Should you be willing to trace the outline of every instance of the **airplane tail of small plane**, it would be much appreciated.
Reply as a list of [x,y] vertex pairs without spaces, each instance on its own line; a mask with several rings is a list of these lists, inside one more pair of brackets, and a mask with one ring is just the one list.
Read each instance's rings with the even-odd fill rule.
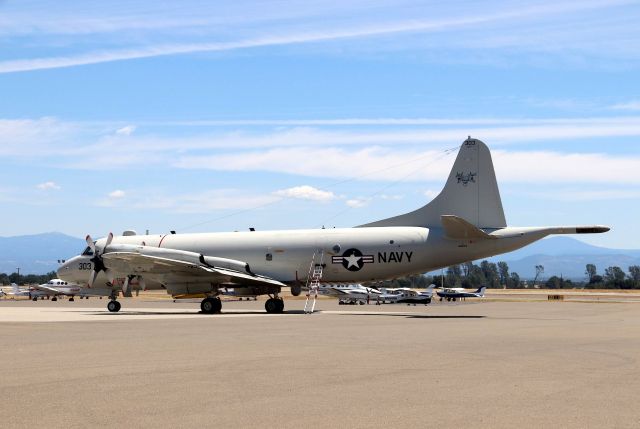
[[484,297],[486,289],[486,286],[481,286],[475,293],[480,297]]
[[442,216],[450,215],[463,219],[475,227],[483,229],[494,229],[503,228],[507,226],[490,152],[487,146],[481,141],[477,139],[467,138],[461,147],[447,181],[441,193],[426,205],[412,212],[370,223],[361,226],[365,227],[400,226],[438,227],[442,226]]
[[12,288],[13,294],[18,294],[20,292],[19,287],[16,283],[13,283],[11,284]]

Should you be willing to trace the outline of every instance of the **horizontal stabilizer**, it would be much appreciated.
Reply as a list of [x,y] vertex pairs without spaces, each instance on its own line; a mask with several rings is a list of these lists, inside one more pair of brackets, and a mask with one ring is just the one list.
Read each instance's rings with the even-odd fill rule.
[[441,221],[442,225],[448,238],[459,240],[480,239],[496,239],[496,237],[486,233],[486,232],[460,217],[453,215],[441,215]]

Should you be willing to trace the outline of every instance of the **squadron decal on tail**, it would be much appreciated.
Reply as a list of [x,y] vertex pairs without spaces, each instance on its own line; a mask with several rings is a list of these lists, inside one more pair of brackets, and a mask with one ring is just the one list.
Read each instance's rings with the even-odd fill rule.
[[470,172],[467,174],[462,173],[458,172],[456,175],[457,181],[457,183],[461,183],[464,185],[462,186],[467,186],[470,182],[474,183],[476,182],[475,178],[477,174],[477,173]]

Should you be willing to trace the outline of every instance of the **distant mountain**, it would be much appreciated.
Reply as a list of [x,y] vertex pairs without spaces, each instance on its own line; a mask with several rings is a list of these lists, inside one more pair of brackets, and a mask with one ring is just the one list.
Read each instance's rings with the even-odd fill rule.
[[619,266],[626,272],[631,265],[640,265],[640,250],[620,249],[613,249],[595,246],[583,242],[573,238],[561,236],[554,236],[534,243],[522,249],[516,251],[490,258],[491,262],[503,261],[507,262],[511,272],[517,272],[522,278],[529,279],[535,278],[535,265],[542,265],[544,269],[543,278],[548,278],[554,275],[575,280],[586,280],[585,270],[587,264],[595,264],[599,274],[604,274],[604,270],[611,266]]
[[[604,274],[604,270],[611,266],[620,266],[626,273],[630,265],[640,265],[640,250],[632,249],[613,249],[594,246],[572,238],[563,236],[554,236],[539,241],[516,251],[503,254],[487,259],[495,263],[501,261],[507,262],[510,272],[517,272],[524,279],[533,279],[535,275],[535,265],[541,265],[545,268],[541,279],[547,279],[552,276],[563,276],[564,278],[581,281],[586,279],[585,271],[587,264],[595,264],[599,274]],[[433,275],[439,275],[440,271],[427,273]],[[480,260],[473,263],[479,264]]]
[[41,234],[9,237],[0,237],[0,272],[9,273],[16,272],[16,267],[20,268],[20,274],[44,274],[57,269],[59,259],[67,259],[80,253],[86,245],[83,239],[66,235],[61,233],[54,232]]
[[535,265],[542,265],[544,268],[543,279],[547,279],[552,276],[562,276],[567,279],[576,280],[586,280],[586,276],[585,272],[587,264],[595,264],[598,274],[603,275],[606,268],[613,266],[618,266],[628,273],[628,267],[632,265],[640,265],[640,257],[633,257],[628,255],[618,254],[611,254],[609,255],[536,255],[530,256],[514,261],[508,261],[498,258],[492,258],[493,261],[503,260],[507,263],[511,272],[517,272],[524,279],[533,279],[535,276]]
[[519,250],[501,255],[500,258],[505,261],[521,259],[533,255],[548,255],[552,256],[557,255],[602,255],[621,254],[636,257],[640,257],[640,250],[618,249],[605,248],[591,245],[570,237],[562,236],[553,236],[536,242]]

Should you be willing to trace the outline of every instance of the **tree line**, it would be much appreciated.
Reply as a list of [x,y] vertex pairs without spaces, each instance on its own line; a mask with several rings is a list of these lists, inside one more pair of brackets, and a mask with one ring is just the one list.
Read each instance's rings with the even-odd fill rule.
[[458,287],[476,289],[482,286],[489,288],[504,288],[517,289],[537,287],[548,289],[570,289],[577,288],[600,289],[640,289],[640,266],[636,265],[628,267],[628,272],[617,266],[607,267],[602,275],[598,274],[595,264],[587,264],[585,269],[586,281],[575,281],[554,275],[543,281],[544,265],[535,265],[535,277],[531,282],[522,279],[518,273],[510,272],[507,262],[502,261],[495,263],[484,260],[477,265],[472,262],[447,267],[442,275],[419,275],[409,276],[388,281],[372,283],[371,287],[378,287],[397,288],[401,287],[418,288],[425,288],[431,284],[447,287]]
[[19,285],[32,284],[41,284],[45,283],[50,280],[57,277],[56,271],[52,271],[42,275],[31,274],[25,275],[14,273],[8,274],[4,273],[0,273],[0,285],[8,285],[14,283]]
[[[391,288],[406,287],[420,289],[425,288],[431,284],[447,287],[459,287],[476,289],[482,286],[489,288],[510,288],[515,289],[538,286],[542,288],[555,289],[587,288],[594,289],[640,289],[640,266],[634,265],[629,267],[627,272],[617,266],[607,267],[602,274],[598,273],[597,267],[593,264],[587,264],[585,271],[586,280],[582,282],[577,282],[553,275],[544,281],[540,280],[544,273],[544,266],[540,265],[535,266],[536,275],[531,284],[521,278],[518,273],[509,271],[508,264],[503,261],[495,263],[484,260],[478,266],[472,262],[450,266],[444,272],[444,276],[438,275],[414,275],[383,282],[370,283],[371,287],[384,287]],[[0,284],[7,285],[13,283],[21,285],[28,284],[42,284],[57,276],[55,270],[42,275],[10,273],[12,274],[0,273]]]

